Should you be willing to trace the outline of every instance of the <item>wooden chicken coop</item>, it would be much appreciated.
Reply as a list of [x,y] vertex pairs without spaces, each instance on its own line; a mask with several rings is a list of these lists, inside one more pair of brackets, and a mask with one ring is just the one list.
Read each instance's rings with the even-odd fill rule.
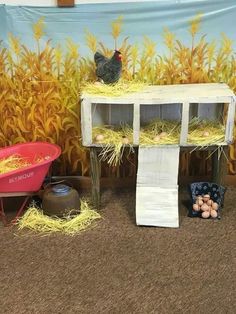
[[[147,225],[173,227],[179,227],[178,210],[178,182],[179,154],[182,149],[206,147],[210,149],[214,147],[226,147],[233,139],[235,108],[235,95],[228,85],[221,83],[211,83],[209,84],[169,85],[161,86],[148,86],[138,92],[125,94],[118,97],[108,97],[83,93],[82,97],[81,118],[83,146],[90,147],[91,159],[92,198],[97,207],[100,202],[100,174],[98,152],[104,144],[94,141],[93,128],[97,126],[107,126],[117,128],[122,124],[128,125],[132,132],[131,146],[139,146],[138,155],[138,165],[136,189],[136,221],[138,225]],[[175,122],[178,127],[172,129],[172,134],[176,135],[176,141],[172,143],[159,143],[151,144],[142,142],[143,129],[153,119]],[[192,121],[213,124],[219,125],[221,130],[221,137],[211,140],[199,143],[191,138]],[[219,160],[216,160],[215,171],[215,182],[220,176],[220,167]],[[200,133],[201,123],[196,130],[201,137],[209,137],[209,132]]]

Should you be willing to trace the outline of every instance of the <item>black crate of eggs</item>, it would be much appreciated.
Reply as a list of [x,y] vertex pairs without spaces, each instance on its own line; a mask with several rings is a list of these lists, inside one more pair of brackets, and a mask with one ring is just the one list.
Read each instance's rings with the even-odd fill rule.
[[190,184],[190,190],[192,201],[191,207],[189,209],[189,216],[192,217],[212,218],[216,218],[220,219],[220,213],[223,206],[224,196],[226,189],[222,186],[215,184],[217,183],[205,182],[198,182]]

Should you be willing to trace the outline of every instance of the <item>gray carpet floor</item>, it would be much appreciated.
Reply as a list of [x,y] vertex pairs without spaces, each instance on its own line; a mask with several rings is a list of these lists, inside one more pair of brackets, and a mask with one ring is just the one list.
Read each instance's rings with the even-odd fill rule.
[[185,193],[181,193],[180,212],[180,229],[148,227],[139,227],[135,225],[135,194],[131,191],[103,191],[101,213],[103,218],[86,231],[73,237],[59,234],[44,236],[33,234],[27,231],[19,232],[14,228],[5,228],[0,225],[0,250],[1,254],[0,271],[0,314],[7,314],[75,314],[108,314],[190,313],[217,314],[236,313],[236,238],[235,230],[236,222],[236,188],[228,188],[225,198],[225,205],[221,220],[217,221],[187,217],[187,209],[185,203],[189,196]]

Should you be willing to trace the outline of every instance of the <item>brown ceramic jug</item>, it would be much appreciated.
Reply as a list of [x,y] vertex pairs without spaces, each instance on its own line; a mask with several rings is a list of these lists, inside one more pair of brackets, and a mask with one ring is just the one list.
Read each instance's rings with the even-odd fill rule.
[[78,213],[80,208],[80,200],[78,192],[73,188],[69,186],[62,184],[58,184],[54,186],[46,189],[43,194],[42,201],[42,208],[45,214],[50,215],[62,216],[71,212],[73,213],[76,212]]

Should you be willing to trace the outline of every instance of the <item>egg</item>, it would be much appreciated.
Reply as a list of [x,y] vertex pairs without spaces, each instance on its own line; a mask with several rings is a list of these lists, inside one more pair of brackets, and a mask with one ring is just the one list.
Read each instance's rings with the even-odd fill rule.
[[197,204],[193,204],[193,210],[195,211],[199,211],[200,209],[199,205]]
[[203,205],[203,201],[200,199],[198,199],[197,202],[198,205],[202,206]]
[[206,202],[210,199],[210,195],[207,194],[203,196],[203,201]]
[[209,218],[210,216],[210,212],[208,211],[204,211],[204,213],[203,211],[201,215],[202,217],[203,218]]
[[165,132],[161,132],[160,134],[160,138],[163,138],[167,136],[167,133]]
[[201,206],[201,210],[204,211],[209,211],[209,206],[205,203]]
[[219,206],[218,203],[214,202],[213,201],[212,208],[214,210],[218,210]]
[[97,81],[93,83],[95,84],[93,85],[99,86],[103,85],[101,82]]
[[212,206],[213,201],[210,199],[206,202],[208,206]]
[[128,144],[129,143],[129,139],[127,137],[123,137],[122,142],[124,144]]
[[161,138],[160,137],[159,135],[156,135],[153,140],[156,142],[159,142]]
[[102,134],[98,134],[97,136],[96,134],[95,141],[98,142],[102,142],[104,140],[104,136]]
[[207,131],[204,131],[202,135],[204,136],[202,137],[207,137],[211,134]]
[[216,210],[211,210],[210,214],[212,218],[217,218],[218,215]]

